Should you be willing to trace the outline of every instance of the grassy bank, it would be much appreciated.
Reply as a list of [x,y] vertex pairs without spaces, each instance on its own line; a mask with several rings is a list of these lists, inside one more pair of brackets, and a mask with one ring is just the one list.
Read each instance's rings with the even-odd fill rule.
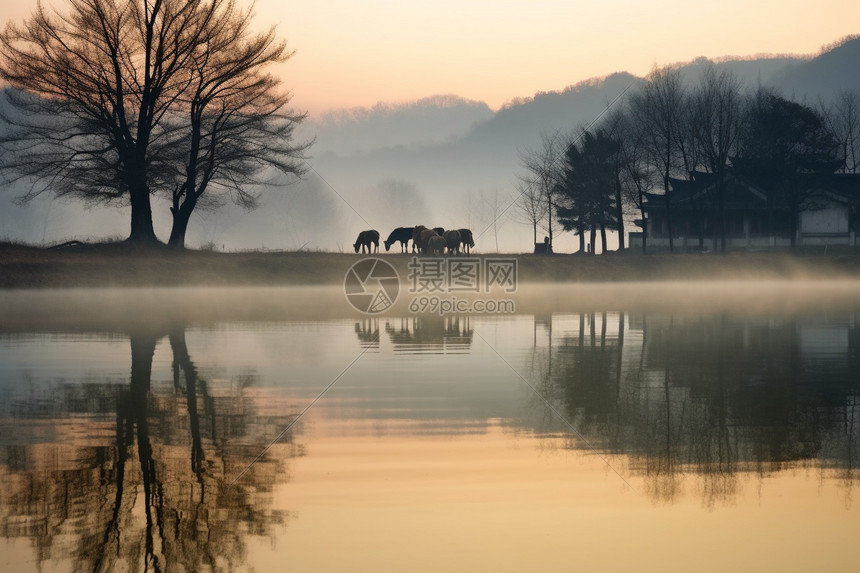
[[[310,252],[251,252],[229,253],[187,250],[177,251],[162,246],[143,248],[120,243],[74,246],[58,249],[50,249],[0,242],[0,288],[43,288],[232,285],[303,285],[342,284],[347,268],[363,256],[354,254]],[[672,254],[610,253],[598,256],[577,255],[477,254],[472,256],[516,258],[520,282],[595,282],[730,279],[860,278],[860,249],[818,249],[793,252],[740,252],[724,254]],[[402,278],[408,277],[411,255],[380,253],[380,257],[392,262]]]

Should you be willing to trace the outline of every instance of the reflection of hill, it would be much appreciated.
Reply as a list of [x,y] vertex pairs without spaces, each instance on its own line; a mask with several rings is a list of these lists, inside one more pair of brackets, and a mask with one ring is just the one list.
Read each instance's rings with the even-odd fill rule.
[[655,499],[672,500],[679,492],[681,475],[696,475],[708,504],[730,499],[738,487],[738,475],[743,472],[767,473],[788,467],[807,466],[835,472],[850,484],[857,475],[860,452],[860,377],[860,335],[855,318],[829,322],[780,317],[761,319],[726,316],[675,317],[584,314],[579,316],[579,331],[557,339],[546,359],[548,366],[535,369],[544,375],[543,387],[565,406],[567,418],[598,450],[627,456],[630,472],[646,476],[649,492]]
[[264,414],[262,402],[254,397],[250,377],[237,387],[213,385],[200,377],[186,347],[184,330],[174,328],[167,337],[173,356],[173,384],[153,384],[152,357],[163,332],[141,330],[130,333],[131,377],[121,384],[116,381],[68,380],[59,385],[62,395],[72,400],[30,401],[3,406],[3,439],[7,446],[0,454],[0,534],[7,538],[22,537],[32,542],[40,568],[70,559],[74,570],[101,571],[126,570],[231,570],[245,562],[246,543],[251,536],[269,536],[286,522],[287,514],[271,508],[273,487],[286,479],[283,457],[292,454],[291,435],[280,438],[271,450],[263,450],[292,419],[292,414]]
[[422,315],[409,318],[393,319],[386,322],[385,329],[394,347],[394,352],[409,353],[435,353],[444,354],[469,353],[473,337],[470,317]]

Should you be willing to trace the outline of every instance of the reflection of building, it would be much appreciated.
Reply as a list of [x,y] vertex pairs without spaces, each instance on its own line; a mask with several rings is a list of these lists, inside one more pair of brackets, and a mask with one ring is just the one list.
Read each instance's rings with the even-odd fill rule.
[[[833,245],[860,246],[860,174],[808,174],[801,181],[793,199],[770,197],[765,189],[735,171],[730,171],[725,177],[723,185],[723,203],[726,231],[726,247],[738,249],[789,246],[794,232],[797,245]],[[719,234],[717,208],[717,177],[709,173],[693,172],[690,180],[670,179],[669,200],[674,247],[680,250],[697,250],[702,236],[704,249],[711,249]],[[638,222],[647,229],[647,247],[661,249],[669,247],[666,195],[661,194],[647,194],[644,222]],[[630,233],[630,249],[642,249],[642,233]],[[799,212],[797,222],[793,221],[795,210]]]
[[[641,315],[628,318],[585,314],[566,320],[574,326],[565,331],[563,320],[553,327],[559,334],[544,368],[532,370],[546,377],[547,398],[564,405],[566,417],[584,438],[601,452],[623,454],[632,473],[645,476],[651,495],[669,501],[677,494],[680,475],[698,476],[709,504],[732,495],[738,486],[735,475],[747,471],[766,473],[796,464],[807,464],[857,477],[860,450],[860,331],[857,313],[834,318],[703,316],[671,316]],[[586,448],[584,442],[573,440],[573,447]]]
[[394,319],[386,322],[385,330],[394,346],[395,352],[416,353],[465,353],[469,351],[473,337],[473,331],[471,327],[471,319],[467,316],[446,316],[422,315],[408,318]]

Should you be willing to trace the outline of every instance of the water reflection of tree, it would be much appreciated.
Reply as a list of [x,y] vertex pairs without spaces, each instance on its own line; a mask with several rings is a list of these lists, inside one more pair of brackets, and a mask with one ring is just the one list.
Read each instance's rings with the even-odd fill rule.
[[[32,435],[3,459],[5,486],[0,494],[4,516],[0,521],[4,537],[27,537],[34,543],[38,563],[70,558],[76,571],[148,570],[234,570],[244,563],[248,536],[270,536],[286,522],[286,513],[272,509],[273,486],[286,479],[284,463],[275,456],[275,448],[258,460],[259,453],[290,421],[290,415],[261,412],[262,406],[247,388],[254,380],[248,377],[234,392],[214,392],[200,375],[188,352],[184,329],[172,329],[167,337],[173,354],[173,387],[153,388],[152,365],[155,349],[164,332],[142,329],[130,332],[131,371],[130,384],[70,384],[65,387],[71,398],[60,411],[42,412],[44,427],[56,426],[54,440]],[[68,428],[77,445],[60,444]],[[18,412],[23,421],[35,412]],[[281,440],[293,454],[288,436]],[[88,436],[82,445],[78,434]]]
[[[857,326],[848,323],[848,347],[819,358],[801,347],[800,335],[804,327],[796,318],[740,319],[724,315],[692,318],[644,316],[625,319],[625,315],[583,314],[579,316],[579,331],[559,338],[549,349],[553,367],[543,367],[546,395],[563,404],[570,421],[599,451],[624,455],[633,474],[644,476],[649,496],[658,501],[671,501],[679,494],[686,475],[694,475],[707,506],[732,500],[744,475],[764,475],[789,467],[805,466],[835,472],[849,488],[857,472],[858,422],[857,398],[860,393]],[[624,345],[627,332],[635,341]]]

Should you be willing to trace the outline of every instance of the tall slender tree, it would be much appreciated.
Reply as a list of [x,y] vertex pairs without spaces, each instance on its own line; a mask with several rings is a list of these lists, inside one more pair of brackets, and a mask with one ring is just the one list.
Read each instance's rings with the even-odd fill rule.
[[670,251],[674,250],[673,214],[669,184],[670,177],[679,170],[680,144],[680,130],[685,110],[686,91],[683,85],[679,67],[663,67],[652,70],[641,89],[631,96],[631,109],[642,123],[642,142],[653,166],[661,179],[664,191],[664,202]]
[[860,173],[860,92],[848,90],[842,90],[836,94],[830,104],[822,104],[820,112],[827,123],[829,129],[835,136],[840,148],[840,153],[844,163],[841,169],[846,173]]
[[716,176],[714,204],[716,235],[719,239],[720,250],[726,251],[725,184],[725,179],[730,157],[736,153],[743,117],[743,99],[740,81],[727,69],[719,71],[711,64],[705,68],[701,81],[691,94],[689,120],[693,142],[706,169]]

